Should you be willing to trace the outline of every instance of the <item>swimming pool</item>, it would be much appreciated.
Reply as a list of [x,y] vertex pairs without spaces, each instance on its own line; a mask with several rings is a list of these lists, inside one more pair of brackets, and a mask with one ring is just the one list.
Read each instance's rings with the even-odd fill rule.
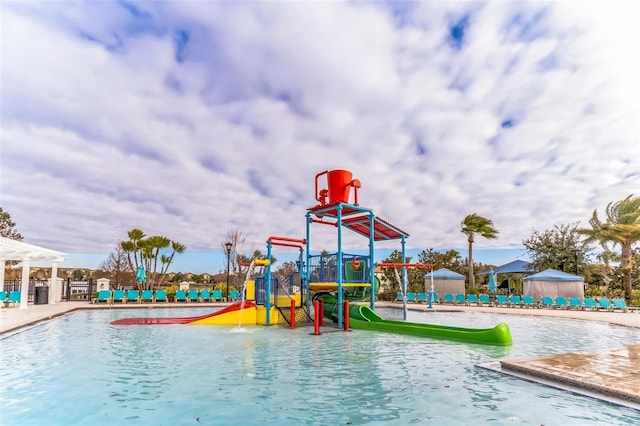
[[[233,333],[231,327],[170,325],[152,326],[111,326],[110,321],[128,316],[190,316],[211,312],[210,308],[124,310],[120,309],[79,311],[3,338],[0,367],[1,425],[211,425],[215,424],[236,425],[339,425],[432,423],[449,425],[482,423],[547,425],[640,424],[640,412],[478,368],[476,365],[503,359],[573,351],[589,351],[640,343],[640,330],[582,321],[494,314],[409,311],[409,321],[480,327],[492,326],[503,320],[510,325],[514,343],[512,347],[491,347],[366,331],[328,332],[315,337],[309,328],[246,327],[244,333]],[[401,311],[378,309],[378,313],[389,318],[400,318]]]

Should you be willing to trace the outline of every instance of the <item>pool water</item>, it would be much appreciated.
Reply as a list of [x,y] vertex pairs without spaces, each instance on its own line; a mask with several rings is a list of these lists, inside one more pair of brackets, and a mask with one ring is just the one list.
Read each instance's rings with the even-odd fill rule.
[[[0,425],[13,425],[402,425],[416,423],[446,425],[490,424],[531,425],[640,425],[640,412],[511,377],[476,366],[502,359],[575,351],[590,351],[640,343],[640,330],[586,321],[480,313],[409,312],[409,321],[480,327],[490,327],[502,321],[509,323],[515,344],[508,348],[468,344],[358,330],[347,332],[326,328],[321,336],[310,335],[312,328],[248,327],[237,333],[232,326],[159,325],[151,326],[111,326],[109,322],[123,317],[144,316],[190,316],[211,312],[210,308],[128,310],[124,309],[80,311],[55,319],[1,339],[0,386]],[[382,316],[393,319],[401,317],[402,311],[377,309]]]

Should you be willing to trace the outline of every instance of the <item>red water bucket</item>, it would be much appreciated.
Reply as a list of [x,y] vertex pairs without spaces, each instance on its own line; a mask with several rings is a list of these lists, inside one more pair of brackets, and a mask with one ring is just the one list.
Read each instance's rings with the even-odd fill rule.
[[350,187],[350,183],[353,181],[352,172],[345,170],[332,170],[327,172],[328,193],[329,203],[338,202],[349,203]]

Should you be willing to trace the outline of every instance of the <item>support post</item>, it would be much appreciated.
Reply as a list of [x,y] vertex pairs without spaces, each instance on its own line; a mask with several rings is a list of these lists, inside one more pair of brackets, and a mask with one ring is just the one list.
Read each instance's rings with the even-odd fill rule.
[[319,327],[320,323],[320,315],[319,302],[316,300],[314,303],[314,335],[320,335]]
[[292,298],[291,300],[290,307],[290,328],[293,329],[295,328],[295,320],[296,304],[295,299]]
[[345,300],[344,303],[344,313],[345,311],[344,320],[344,331],[349,331],[349,304],[348,300]]

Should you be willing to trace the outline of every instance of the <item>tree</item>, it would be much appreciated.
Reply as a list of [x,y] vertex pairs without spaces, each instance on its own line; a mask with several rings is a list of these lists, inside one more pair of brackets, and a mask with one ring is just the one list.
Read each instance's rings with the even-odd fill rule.
[[109,256],[100,266],[100,270],[108,274],[109,278],[116,282],[114,284],[115,288],[121,288],[121,285],[127,276],[131,276],[132,271],[130,268],[126,252],[124,251],[119,243],[116,247],[115,252],[112,252]]
[[469,284],[472,289],[475,289],[475,280],[473,264],[473,255],[472,253],[474,240],[476,234],[488,239],[496,239],[499,232],[494,226],[493,221],[478,215],[477,213],[472,213],[474,214],[467,215],[461,223],[461,232],[467,236],[469,253],[468,258],[468,264]]
[[[144,268],[148,279],[143,283],[139,283],[139,286],[145,289],[150,289],[159,287],[163,281],[176,253],[183,253],[187,248],[180,243],[171,240],[166,237],[158,235],[145,238],[144,231],[134,228],[128,232],[129,240],[120,242],[120,246],[127,255],[128,264],[132,271],[136,272],[141,264]],[[172,250],[169,255],[166,254],[168,250]]]
[[12,219],[10,214],[0,207],[0,236],[8,238],[15,240],[22,241],[23,239],[22,235],[18,232],[16,228],[16,223]]
[[611,202],[607,205],[606,212],[606,222],[601,221],[595,209],[589,222],[592,229],[582,229],[581,232],[587,236],[587,241],[600,243],[605,249],[609,243],[621,247],[620,269],[624,276],[624,282],[625,298],[629,304],[632,298],[632,293],[633,247],[640,239],[640,197],[636,197],[632,194],[620,201]]
[[578,228],[578,222],[573,224],[555,225],[551,230],[547,230],[540,232],[534,229],[531,236],[522,242],[529,258],[531,259],[530,264],[531,269],[540,271],[551,268],[560,270],[570,273],[576,273],[579,264],[585,266],[593,251],[592,244],[585,242],[583,236]]

